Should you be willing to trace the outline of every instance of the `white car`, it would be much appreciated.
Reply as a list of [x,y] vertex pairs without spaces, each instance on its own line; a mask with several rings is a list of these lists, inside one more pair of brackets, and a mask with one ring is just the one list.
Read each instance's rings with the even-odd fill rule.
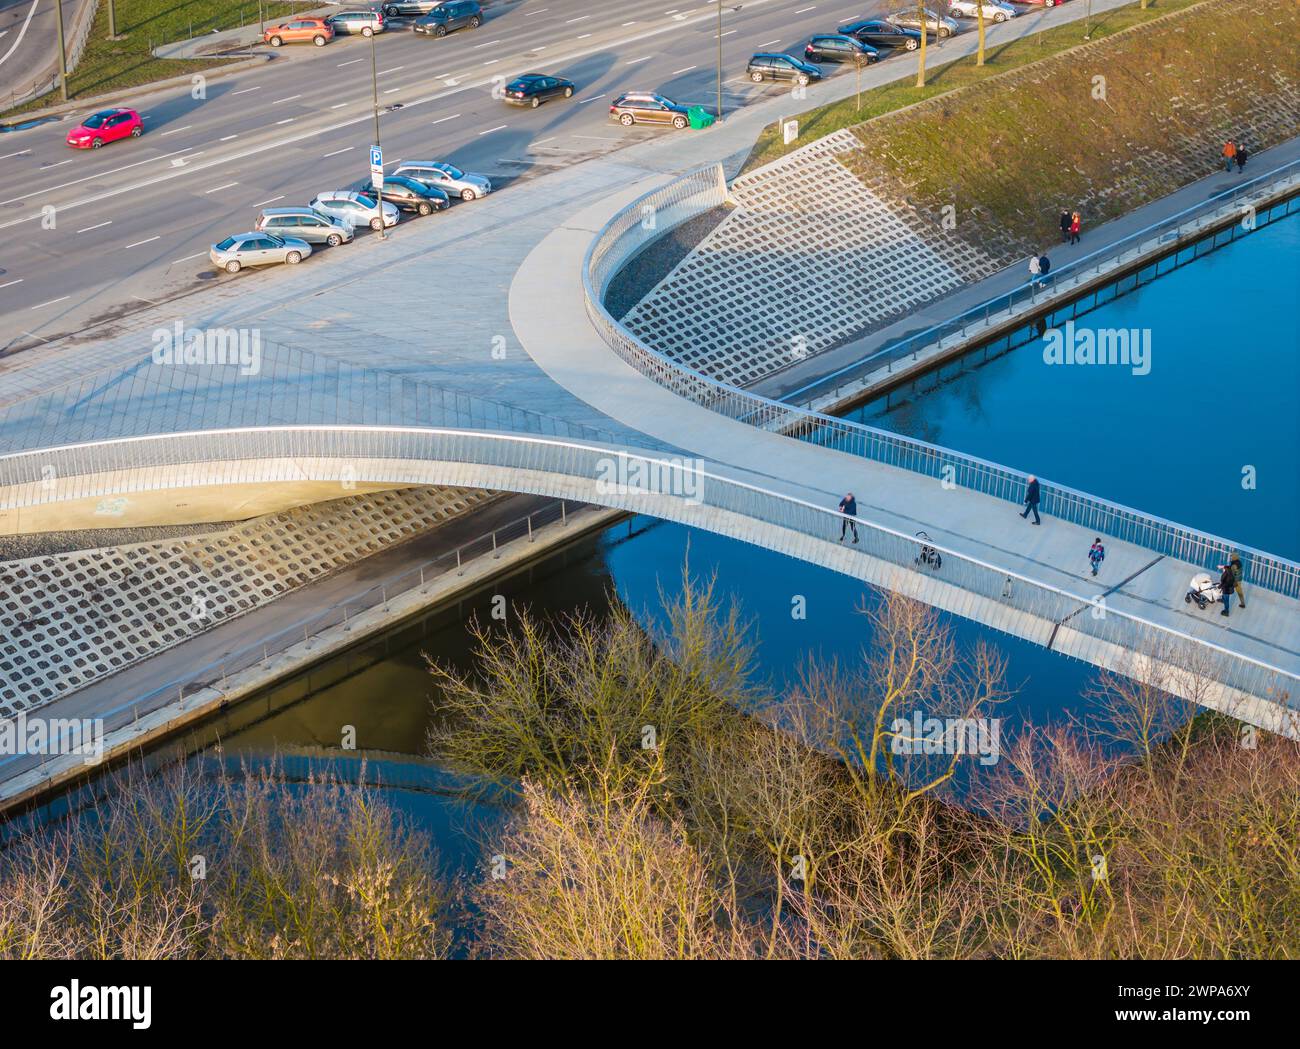
[[492,191],[491,182],[486,176],[465,171],[449,163],[432,161],[403,161],[392,174],[414,179],[442,190],[451,198],[459,198],[464,201],[480,199]]
[[949,10],[952,15],[975,20],[978,16],[977,8],[982,6],[984,19],[988,22],[1000,23],[1016,16],[1017,10],[1009,4],[995,0],[986,0],[981,4],[976,0],[951,0]]
[[375,197],[360,192],[344,191],[322,192],[311,200],[309,206],[313,209],[354,226],[367,225],[373,230],[378,231],[382,228],[395,226],[399,222],[400,212],[394,204],[384,201],[380,210]]

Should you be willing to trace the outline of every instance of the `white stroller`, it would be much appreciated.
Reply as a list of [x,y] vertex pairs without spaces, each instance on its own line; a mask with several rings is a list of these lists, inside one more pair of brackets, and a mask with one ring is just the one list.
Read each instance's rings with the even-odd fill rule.
[[1190,580],[1190,588],[1185,595],[1185,602],[1190,603],[1194,601],[1199,609],[1203,610],[1222,600],[1223,594],[1218,579],[1207,573],[1199,573]]

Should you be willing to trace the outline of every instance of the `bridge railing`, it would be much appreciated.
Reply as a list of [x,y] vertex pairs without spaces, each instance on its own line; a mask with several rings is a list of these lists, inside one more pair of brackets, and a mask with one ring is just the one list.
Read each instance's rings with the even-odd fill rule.
[[[727,196],[721,164],[691,172],[635,201],[615,215],[587,249],[583,272],[587,314],[602,338],[625,361],[652,380],[681,397],[737,421],[881,463],[941,479],[1013,503],[1022,501],[1028,476],[1022,472],[949,449],[754,394],[712,378],[653,349],[612,316],[603,299],[613,275],[644,248],[677,225],[722,204]],[[1224,562],[1230,549],[1240,553],[1247,583],[1293,598],[1300,598],[1300,564],[1040,478],[1042,511],[1097,532],[1209,570]],[[921,337],[944,337],[939,333],[922,333]]]
[[[860,543],[837,545],[843,518],[838,512],[698,468],[693,462],[532,436],[429,428],[297,426],[197,432],[121,439],[0,456],[0,486],[22,486],[5,501],[11,505],[33,505],[94,495],[96,480],[81,471],[99,472],[109,463],[127,473],[126,489],[159,490],[177,486],[176,470],[194,470],[185,483],[215,484],[248,479],[250,469],[277,478],[290,463],[295,476],[323,480],[346,474],[354,480],[434,484],[458,483],[439,473],[449,464],[470,465],[483,484],[632,511],[703,528],[874,581],[1007,631],[1043,630],[1063,624],[1101,646],[1094,654],[1098,664],[1114,666],[1119,652],[1154,657],[1250,698],[1262,699],[1287,718],[1296,717],[1300,678],[1282,669],[1169,627],[936,544],[944,562],[935,572],[919,562],[920,539],[866,520],[856,520]],[[123,492],[123,478],[117,478],[112,490]],[[1175,687],[1163,686],[1185,695],[1191,686]],[[640,468],[617,469],[621,460]]]

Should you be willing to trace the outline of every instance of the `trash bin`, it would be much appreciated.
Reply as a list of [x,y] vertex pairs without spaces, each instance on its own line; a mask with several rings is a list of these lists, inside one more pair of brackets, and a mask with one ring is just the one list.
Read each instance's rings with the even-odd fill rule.
[[710,127],[715,121],[715,116],[700,105],[690,106],[688,113],[689,124],[692,129],[698,129]]

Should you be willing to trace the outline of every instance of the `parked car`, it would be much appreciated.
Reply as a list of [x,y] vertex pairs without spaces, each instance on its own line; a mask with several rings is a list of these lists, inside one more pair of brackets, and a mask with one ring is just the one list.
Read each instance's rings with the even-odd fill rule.
[[326,19],[336,35],[347,35],[358,34],[369,38],[379,32],[383,32],[385,28],[384,14],[379,10],[348,10],[331,16]]
[[264,41],[274,47],[278,47],[285,43],[309,42],[317,46],[323,46],[334,39],[334,30],[325,18],[298,18],[291,21],[266,27],[263,36]]
[[1019,1],[1028,4],[1034,4],[1050,8],[1063,1],[1061,0],[1021,0]]
[[334,191],[318,194],[310,203],[309,207],[326,215],[353,225],[367,225],[373,230],[378,231],[382,228],[396,226],[400,216],[396,206],[387,202],[377,202],[373,195],[352,191]]
[[553,75],[537,73],[529,73],[521,76],[505,85],[504,100],[513,105],[537,107],[544,101],[559,97],[568,98],[572,96],[577,87],[572,81]]
[[317,211],[307,206],[295,207],[267,208],[261,211],[255,224],[255,229],[260,232],[267,232],[282,238],[295,238],[313,244],[324,244],[335,247],[354,239],[354,226],[349,222]]
[[386,0],[382,6],[382,10],[386,17],[411,16],[423,16],[439,5],[444,0]]
[[441,189],[416,179],[399,175],[385,176],[383,187],[380,191],[381,198],[397,206],[400,210],[414,212],[422,216],[450,207],[450,197]]
[[862,20],[838,27],[837,32],[851,36],[875,48],[903,48],[909,51],[913,51],[919,48],[921,37],[919,31],[903,28],[882,20]]
[[952,15],[970,19],[978,19],[978,8],[983,7],[983,16],[986,22],[1000,23],[1016,16],[1018,12],[1011,4],[995,0],[985,0],[981,4],[975,0],[950,0],[949,9]]
[[[960,25],[954,19],[940,16],[928,8],[925,12],[924,27],[932,36],[936,34],[942,39],[946,39],[960,31]],[[887,21],[898,26],[919,31],[922,27],[922,19],[915,9],[903,10],[887,16]]]
[[117,108],[98,112],[88,117],[67,133],[66,142],[70,147],[97,149],[110,142],[125,138],[138,138],[143,132],[143,120],[135,110],[124,108]]
[[683,129],[689,125],[689,106],[678,104],[657,93],[643,92],[623,93],[609,108],[610,118],[618,120],[623,126],[631,126],[636,123],[655,124],[671,124],[674,128]]
[[450,197],[458,197],[464,201],[469,201],[483,197],[492,191],[491,181],[485,176],[465,171],[445,162],[422,161],[410,161],[401,163],[394,172],[395,176],[409,177],[442,190]]
[[880,56],[877,49],[847,34],[818,34],[813,36],[805,48],[805,57],[811,62],[834,62],[838,63],[855,61],[876,62]]
[[483,21],[481,4],[474,0],[444,0],[412,25],[413,31],[420,34],[442,37],[451,31],[464,28],[477,29]]
[[801,85],[806,85],[813,81],[822,79],[823,74],[818,66],[783,53],[774,53],[760,52],[752,56],[748,63],[747,72],[751,81],[758,83],[768,80],[789,80]]
[[249,232],[229,237],[211,246],[209,255],[213,264],[229,273],[236,273],[244,267],[284,263],[292,265],[297,264],[312,253],[311,245],[302,239],[276,236],[265,232]]

